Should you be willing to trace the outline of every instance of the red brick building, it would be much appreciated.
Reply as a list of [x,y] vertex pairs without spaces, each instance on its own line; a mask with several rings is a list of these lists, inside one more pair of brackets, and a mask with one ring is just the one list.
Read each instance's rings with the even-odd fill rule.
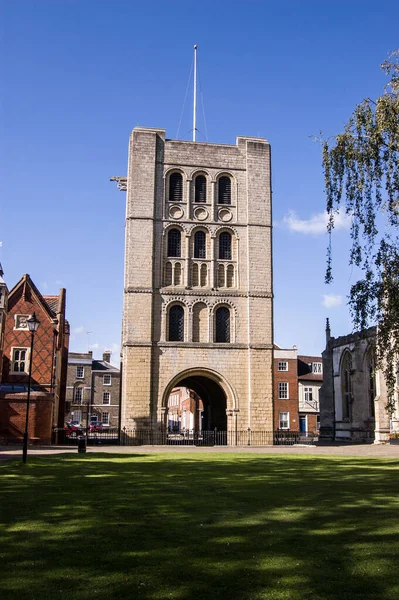
[[275,345],[274,352],[273,366],[274,384],[274,431],[282,430],[299,431],[298,394],[297,353],[296,348],[290,349],[282,349]]
[[30,277],[26,273],[10,291],[8,299],[8,309],[5,318],[2,377],[0,387],[0,437],[4,440],[21,442],[25,426],[31,337],[26,320],[34,313],[40,322],[38,329],[34,337],[34,345],[31,384],[31,400],[29,416],[29,438],[40,443],[51,443],[52,427],[64,427],[64,415],[69,336],[69,325],[65,318],[66,300],[66,290],[62,288],[58,296],[42,296]]
[[284,430],[304,434],[318,434],[320,421],[319,402],[319,390],[323,382],[322,363],[322,357],[298,355],[295,345],[292,349],[282,349],[275,345],[274,350],[274,364],[273,368],[274,384],[274,431]]

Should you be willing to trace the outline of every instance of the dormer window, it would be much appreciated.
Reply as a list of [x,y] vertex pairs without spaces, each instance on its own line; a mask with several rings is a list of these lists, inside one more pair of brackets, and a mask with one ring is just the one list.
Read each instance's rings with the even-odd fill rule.
[[316,374],[322,374],[322,363],[320,362],[314,362],[316,363],[312,363],[312,372]]

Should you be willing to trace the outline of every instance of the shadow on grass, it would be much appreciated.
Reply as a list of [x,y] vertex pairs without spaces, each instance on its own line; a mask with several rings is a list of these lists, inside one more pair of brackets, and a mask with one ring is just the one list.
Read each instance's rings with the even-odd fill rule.
[[282,599],[362,599],[396,600],[399,596],[397,569],[399,562],[399,467],[397,461],[294,456],[220,455],[134,455],[130,456],[92,454],[34,458],[24,467],[18,463],[2,464],[0,468],[1,535],[0,550],[3,572],[2,599],[83,599],[98,598],[161,600],[169,598],[187,600],[222,598],[235,600]]

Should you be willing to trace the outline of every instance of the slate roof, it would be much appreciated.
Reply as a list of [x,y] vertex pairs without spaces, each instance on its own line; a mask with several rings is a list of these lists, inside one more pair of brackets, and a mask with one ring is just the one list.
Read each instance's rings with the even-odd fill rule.
[[92,362],[92,371],[96,371],[109,372],[119,373],[120,372],[118,368],[109,363],[102,360],[98,360],[94,359]]
[[322,382],[323,380],[323,374],[321,373],[315,374],[317,373],[309,372],[309,373],[297,376],[299,380],[314,381],[318,381]]
[[56,296],[43,296],[43,298],[50,310],[54,315],[55,318],[58,310],[59,299],[58,295]]

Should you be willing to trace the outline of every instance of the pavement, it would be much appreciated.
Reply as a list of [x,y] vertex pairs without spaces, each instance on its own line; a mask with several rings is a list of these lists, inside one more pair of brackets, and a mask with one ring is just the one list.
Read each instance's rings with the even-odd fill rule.
[[[329,445],[302,445],[286,446],[250,447],[217,446],[213,447],[179,446],[151,446],[147,445],[139,446],[90,446],[86,449],[88,454],[102,453],[117,454],[148,454],[152,453],[179,454],[186,453],[191,455],[209,453],[218,453],[222,454],[233,453],[280,455],[302,455],[360,457],[379,458],[395,458],[399,460],[399,445],[381,444],[333,444]],[[44,447],[33,446],[28,448],[28,456],[42,456],[62,454],[77,454],[77,447],[56,446]],[[22,448],[15,446],[2,446],[0,450],[0,461],[22,458]]]

